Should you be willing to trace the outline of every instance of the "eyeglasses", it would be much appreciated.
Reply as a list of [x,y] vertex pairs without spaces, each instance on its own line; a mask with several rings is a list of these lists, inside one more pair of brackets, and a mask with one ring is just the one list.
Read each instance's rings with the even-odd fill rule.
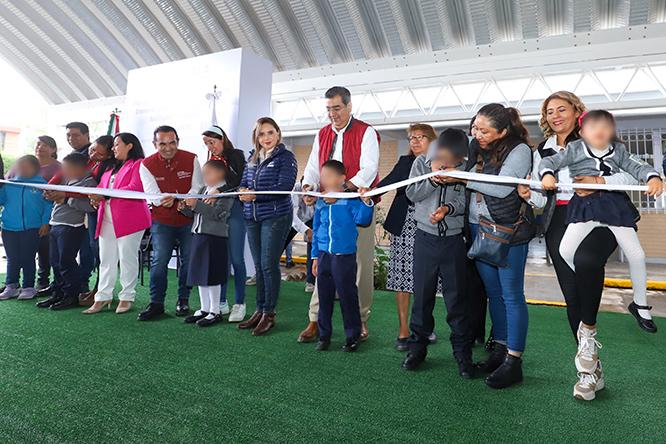
[[428,139],[427,138],[425,135],[418,135],[414,136],[410,136],[407,138],[410,143],[412,140],[416,140],[416,141],[420,142],[424,139]]

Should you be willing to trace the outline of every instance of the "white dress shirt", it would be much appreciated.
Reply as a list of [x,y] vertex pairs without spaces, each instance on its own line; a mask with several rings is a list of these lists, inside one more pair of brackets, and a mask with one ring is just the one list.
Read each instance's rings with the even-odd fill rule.
[[[359,164],[360,168],[357,174],[354,177],[346,179],[359,188],[370,187],[374,181],[378,174],[379,162],[379,145],[376,131],[370,126],[368,126],[363,136],[361,144],[361,151]],[[320,176],[319,151],[320,150],[318,132],[314,140],[312,150],[305,168],[303,184],[310,185],[312,189],[317,190],[319,186]],[[337,134],[336,143],[331,159],[343,162],[343,135],[349,124],[349,121],[342,130],[337,130],[333,124],[332,129]]]

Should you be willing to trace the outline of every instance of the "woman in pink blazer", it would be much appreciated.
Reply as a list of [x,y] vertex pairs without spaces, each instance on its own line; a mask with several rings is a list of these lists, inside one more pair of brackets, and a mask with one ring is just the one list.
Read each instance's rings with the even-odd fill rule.
[[[151,216],[145,200],[116,198],[105,198],[101,196],[91,196],[91,201],[98,209],[98,221],[96,235],[99,240],[100,261],[98,290],[93,305],[82,313],[88,314],[99,313],[103,308],[111,306],[118,270],[119,262],[121,289],[116,313],[125,313],[131,309],[135,298],[139,267],[138,256],[141,240],[145,230],[151,226]],[[98,187],[117,190],[144,191],[138,170],[145,155],[140,142],[136,136],[130,133],[120,133],[115,137],[113,148],[117,164],[114,168],[106,171],[102,176]]]

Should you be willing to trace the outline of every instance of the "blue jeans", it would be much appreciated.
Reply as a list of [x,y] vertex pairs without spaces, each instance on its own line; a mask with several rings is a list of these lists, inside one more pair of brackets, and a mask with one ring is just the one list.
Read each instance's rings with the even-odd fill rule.
[[293,260],[293,253],[292,242],[289,242],[286,247],[285,250],[286,263],[287,262],[292,262]]
[[18,287],[21,270],[23,273],[23,288],[33,288],[35,284],[36,268],[36,264],[35,260],[39,245],[40,239],[38,229],[30,229],[22,231],[12,231],[2,230],[2,237],[3,243],[7,257],[6,285],[14,285]]
[[259,222],[248,220],[247,227],[248,239],[256,270],[256,310],[265,313],[270,313],[275,311],[281,283],[280,260],[286,238],[291,227],[293,214],[289,214]]
[[[528,251],[528,243],[519,245],[514,245],[509,248],[508,259],[508,266],[504,268],[499,268],[477,260],[476,267],[483,282],[488,296],[489,309],[492,322],[493,336],[496,341],[505,343],[510,351],[523,352],[525,348],[528,328],[528,312],[524,292],[524,282],[525,268]],[[472,239],[478,234],[479,226],[471,223]]]
[[87,231],[85,227],[74,227],[63,225],[57,225],[51,227],[50,240],[50,248],[51,262],[54,274],[54,282],[53,289],[56,296],[71,298],[77,298],[81,288],[81,282],[82,276],[80,272],[80,266],[76,261],[76,257],[83,239],[89,239]]
[[187,285],[187,269],[189,262],[190,250],[192,237],[191,230],[191,224],[178,227],[153,222],[151,229],[151,236],[152,250],[150,276],[150,299],[151,303],[164,304],[166,297],[168,268],[168,264],[171,259],[176,242],[178,240],[180,249],[178,300],[185,302],[189,300],[190,289]]
[[[230,215],[228,219],[229,230],[228,247],[228,279],[231,274],[231,267],[233,264],[234,274],[235,304],[244,304],[245,300],[245,283],[247,278],[246,274],[245,259],[245,251],[246,223],[243,214],[243,204],[237,199],[233,204]],[[221,289],[220,302],[223,303],[227,301],[227,280]]]

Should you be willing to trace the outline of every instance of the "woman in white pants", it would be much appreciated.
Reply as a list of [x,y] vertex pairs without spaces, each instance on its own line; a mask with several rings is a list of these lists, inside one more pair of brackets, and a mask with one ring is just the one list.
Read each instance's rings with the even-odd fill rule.
[[[131,309],[135,298],[139,263],[138,258],[140,243],[145,230],[152,224],[146,200],[118,198],[108,198],[98,195],[90,196],[92,202],[98,209],[97,234],[100,251],[99,283],[94,304],[83,314],[94,314],[111,305],[119,267],[121,288],[119,295],[119,303],[115,313],[126,313]],[[139,168],[144,157],[143,149],[137,137],[129,133],[120,133],[115,137],[113,149],[117,163],[115,167],[105,172],[101,178],[98,188],[135,191],[144,191],[139,172]]]

